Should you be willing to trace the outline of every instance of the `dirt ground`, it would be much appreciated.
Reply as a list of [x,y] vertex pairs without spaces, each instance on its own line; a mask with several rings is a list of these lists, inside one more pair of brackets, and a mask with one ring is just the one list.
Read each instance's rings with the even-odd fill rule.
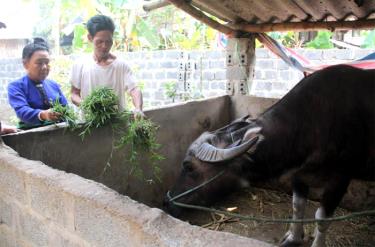
[[[292,197],[285,193],[256,188],[251,188],[231,195],[224,200],[212,207],[223,210],[235,207],[237,208],[232,212],[244,215],[249,215],[257,217],[291,218],[291,205]],[[184,214],[181,219],[187,221],[192,224],[201,226],[213,230],[229,232],[248,237],[260,240],[277,245],[283,237],[288,228],[288,224],[270,223],[259,223],[252,221],[241,220],[214,213],[199,211],[194,210]],[[327,246],[332,247],[371,247],[375,246],[375,217],[362,217],[345,221],[333,222],[332,221],[327,239]],[[314,224],[307,224],[304,226],[305,230],[304,246],[310,246],[313,240]],[[306,218],[313,218],[316,210],[320,204],[309,200],[306,210]],[[349,211],[339,208],[336,211],[335,216],[342,216],[350,213]]]

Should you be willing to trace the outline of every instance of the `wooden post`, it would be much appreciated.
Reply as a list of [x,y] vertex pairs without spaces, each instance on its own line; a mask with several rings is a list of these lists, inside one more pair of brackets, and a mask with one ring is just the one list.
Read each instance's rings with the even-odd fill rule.
[[227,93],[230,95],[247,95],[250,93],[253,80],[255,61],[255,36],[250,34],[246,34],[248,36],[239,38],[229,38],[228,43],[226,50],[226,63]]

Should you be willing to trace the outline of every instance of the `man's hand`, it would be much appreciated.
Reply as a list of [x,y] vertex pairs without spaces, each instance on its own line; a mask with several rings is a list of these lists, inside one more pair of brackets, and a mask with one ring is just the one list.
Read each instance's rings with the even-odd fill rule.
[[50,109],[46,110],[44,110],[40,112],[40,119],[46,121],[51,121],[55,122],[59,120],[61,116],[61,114],[53,111]]
[[136,110],[133,110],[133,114],[135,119],[142,119],[146,117],[144,113],[142,113],[144,112],[138,109],[134,109]]
[[136,119],[140,117],[142,117],[143,118],[145,116],[142,110],[143,106],[143,99],[142,92],[137,88],[139,87],[134,87],[129,93],[132,98],[133,106],[134,104],[135,109],[133,112]]
[[76,88],[73,85],[71,88],[71,99],[74,104],[79,107],[82,102],[82,99],[80,95],[80,89]]

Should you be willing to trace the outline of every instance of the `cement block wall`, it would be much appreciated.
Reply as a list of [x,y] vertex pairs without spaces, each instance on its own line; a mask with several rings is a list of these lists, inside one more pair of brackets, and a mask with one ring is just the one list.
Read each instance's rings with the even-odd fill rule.
[[19,157],[15,151],[1,143],[0,148],[0,247],[87,247],[91,246],[102,247],[173,246],[177,247],[182,246],[227,246],[266,247],[271,245],[255,240],[241,237],[233,234],[212,231],[193,226],[169,216],[159,209],[148,207],[116,192],[96,182],[71,174],[51,168],[39,161],[34,161]]
[[[200,96],[209,97],[226,94],[226,76],[225,51],[185,51],[169,50],[167,51],[141,52],[120,53],[116,55],[126,60],[132,68],[137,79],[144,87],[143,91],[145,104],[148,108],[172,103],[172,99],[167,97],[165,88],[165,84],[172,82],[176,83],[178,87],[178,93],[183,93],[185,88],[189,83],[190,91],[190,97],[196,97]],[[250,94],[258,97],[275,98],[280,98],[288,92],[302,77],[302,73],[288,66],[267,49],[259,48],[256,51],[255,77]],[[298,49],[297,52],[308,59],[313,63],[318,64],[329,64],[342,63],[358,59],[375,51],[374,49],[357,49],[353,50],[343,49],[328,49],[324,50]],[[6,87],[9,82],[22,76],[23,72],[22,62],[20,58],[10,58],[8,59],[0,59],[0,104],[8,105],[7,100]],[[55,67],[65,64],[72,64],[74,58],[64,58],[55,57],[55,60],[63,60],[66,62],[60,63],[56,63],[51,69],[67,75],[70,73],[70,66],[58,68]],[[59,83],[70,83],[67,81],[59,81]],[[176,102],[182,101],[178,96]],[[182,75],[183,79],[179,79]]]

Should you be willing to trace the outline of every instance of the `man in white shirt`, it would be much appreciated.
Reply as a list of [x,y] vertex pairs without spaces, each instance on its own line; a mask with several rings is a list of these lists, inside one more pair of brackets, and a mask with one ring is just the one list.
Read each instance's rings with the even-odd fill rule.
[[128,92],[132,99],[135,109],[134,111],[137,116],[143,116],[144,115],[142,111],[143,103],[142,94],[136,85],[132,72],[128,65],[122,60],[109,52],[113,44],[113,35],[115,28],[113,21],[110,17],[102,15],[96,15],[87,22],[88,36],[89,41],[93,43],[94,51],[92,57],[85,57],[76,62],[73,66],[70,80],[72,87],[72,101],[75,105],[79,106],[84,98],[88,96],[92,91],[98,87],[105,86],[113,89],[119,99],[119,109],[124,111],[126,104],[125,92]]

